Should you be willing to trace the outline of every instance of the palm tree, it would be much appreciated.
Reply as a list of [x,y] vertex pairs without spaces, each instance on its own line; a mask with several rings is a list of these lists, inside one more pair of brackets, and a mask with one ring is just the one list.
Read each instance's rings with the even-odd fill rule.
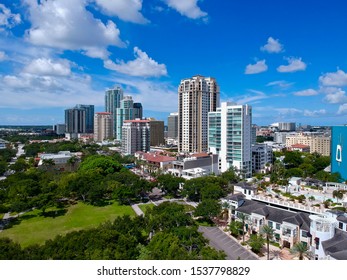
[[273,238],[274,234],[274,229],[268,225],[264,225],[261,229],[261,234],[264,235],[265,235],[265,237],[267,244],[267,260],[271,259],[269,257],[270,252],[269,248],[270,240]]
[[338,201],[338,200],[343,198],[343,192],[340,190],[334,190],[332,194],[334,198],[337,198],[337,203]]
[[294,244],[292,248],[290,249],[290,253],[299,257],[299,260],[304,260],[305,257],[309,259],[311,259],[312,254],[309,250],[308,246],[302,242],[297,242],[299,243]]
[[240,219],[242,224],[242,232],[243,244],[245,241],[245,224],[248,219],[248,216],[243,213],[240,213],[239,211],[238,215],[238,219]]
[[282,251],[281,250],[277,250],[275,249],[270,251],[271,259],[272,260],[281,260],[285,259],[285,257]]
[[225,201],[222,205],[223,213],[222,211],[222,216],[224,220],[226,220],[227,223],[229,220],[229,207],[230,209],[229,203]]

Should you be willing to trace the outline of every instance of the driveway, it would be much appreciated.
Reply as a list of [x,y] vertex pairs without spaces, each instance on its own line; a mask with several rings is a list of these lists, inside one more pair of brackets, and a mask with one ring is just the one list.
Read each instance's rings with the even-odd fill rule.
[[216,227],[210,227],[200,226],[199,231],[203,233],[203,236],[209,240],[209,244],[214,248],[218,250],[223,250],[227,255],[226,259],[231,260],[235,260],[239,259],[244,260],[255,260],[259,259],[255,254],[249,251],[241,245],[238,242],[218,228]]

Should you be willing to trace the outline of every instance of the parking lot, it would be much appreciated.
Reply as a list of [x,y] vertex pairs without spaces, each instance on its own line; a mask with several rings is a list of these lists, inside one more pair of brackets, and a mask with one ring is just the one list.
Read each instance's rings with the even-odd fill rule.
[[235,240],[231,237],[224,233],[223,231],[216,227],[210,227],[200,226],[199,231],[203,233],[204,237],[208,239],[211,246],[218,250],[223,250],[227,255],[226,259],[231,260],[238,260],[236,259],[245,260],[255,260],[260,259],[256,255],[249,251],[241,245]]

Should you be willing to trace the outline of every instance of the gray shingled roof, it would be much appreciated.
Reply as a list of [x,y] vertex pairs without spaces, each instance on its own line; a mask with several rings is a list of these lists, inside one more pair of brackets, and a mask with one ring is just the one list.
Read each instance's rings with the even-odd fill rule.
[[240,187],[241,187],[241,188],[249,190],[253,190],[257,189],[257,187],[246,182],[240,182],[234,185]]
[[341,260],[347,260],[347,232],[345,232],[337,229],[336,228],[334,237],[326,241],[322,241],[322,245],[326,255],[330,255],[334,258]]
[[310,223],[309,214],[304,213],[300,212],[293,212],[280,209],[266,205],[260,202],[249,200],[245,200],[245,203],[240,207],[236,211],[251,215],[253,213],[261,215],[266,217],[266,219],[274,222],[281,223],[284,221],[292,224],[300,226],[300,228],[304,230],[309,231],[309,227]]
[[246,199],[243,205],[237,208],[237,211],[240,212],[247,214],[251,214],[252,213],[257,209],[261,208],[266,207],[266,205],[260,202],[249,200]]
[[347,216],[341,215],[342,216],[338,216],[337,219],[339,221],[345,223],[347,223]]
[[245,195],[241,193],[234,193],[236,194],[231,194],[227,195],[226,199],[233,200],[233,201],[237,201],[244,200],[245,199]]

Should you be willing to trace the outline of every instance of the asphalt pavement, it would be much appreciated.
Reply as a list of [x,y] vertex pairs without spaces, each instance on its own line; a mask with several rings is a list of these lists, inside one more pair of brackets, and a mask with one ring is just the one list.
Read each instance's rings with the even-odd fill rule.
[[200,226],[199,231],[203,233],[203,236],[209,240],[209,244],[214,248],[218,250],[223,250],[227,255],[226,259],[231,260],[258,260],[259,258],[253,253],[249,251],[237,242],[236,240],[225,233],[217,227],[210,227]]

